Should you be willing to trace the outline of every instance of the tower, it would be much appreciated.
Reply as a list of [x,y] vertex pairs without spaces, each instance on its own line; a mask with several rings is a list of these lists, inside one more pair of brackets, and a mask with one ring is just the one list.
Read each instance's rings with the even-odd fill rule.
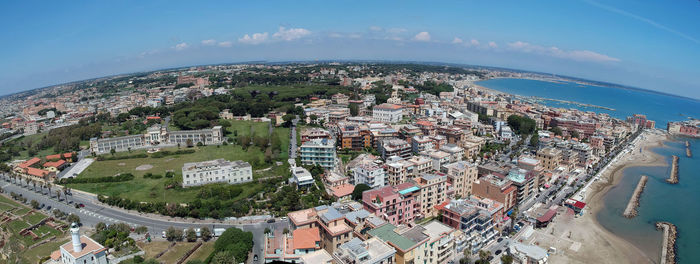
[[75,222],[71,224],[70,233],[71,233],[73,250],[75,252],[81,252],[82,250],[82,244],[80,240],[80,229],[77,223],[75,223]]

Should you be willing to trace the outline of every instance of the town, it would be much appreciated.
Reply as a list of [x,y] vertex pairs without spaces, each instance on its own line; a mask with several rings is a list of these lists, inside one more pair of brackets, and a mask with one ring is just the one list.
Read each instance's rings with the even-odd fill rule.
[[[580,250],[582,241],[571,233],[577,218],[587,212],[587,189],[620,153],[631,152],[637,138],[663,133],[644,114],[635,114],[623,120],[605,114],[568,108],[557,108],[476,85],[477,81],[504,77],[552,80],[553,76],[496,69],[424,64],[310,62],[283,64],[235,64],[200,66],[106,77],[64,84],[10,95],[0,99],[0,164],[2,192],[0,199],[0,258],[9,262],[72,263],[435,263],[555,263]],[[698,136],[700,123],[695,120],[668,124],[668,133]]]

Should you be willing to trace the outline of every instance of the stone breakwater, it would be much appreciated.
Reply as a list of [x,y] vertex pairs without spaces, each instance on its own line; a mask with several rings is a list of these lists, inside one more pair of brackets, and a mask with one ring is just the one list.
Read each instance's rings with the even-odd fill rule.
[[676,241],[678,234],[676,226],[668,222],[657,222],[656,225],[657,230],[663,230],[663,239],[661,256],[660,263],[663,264],[676,264]]
[[685,141],[686,152],[686,156],[688,157],[692,157],[692,153],[690,149],[690,145],[689,141]]
[[679,180],[678,179],[678,171],[679,157],[675,155],[672,155],[672,165],[671,169],[670,176],[666,181],[671,184],[677,184]]
[[637,216],[638,214],[637,208],[639,205],[639,201],[640,197],[648,179],[647,175],[643,175],[640,179],[637,186],[634,191],[628,203],[626,208],[623,213],[623,216],[627,218],[632,218]]

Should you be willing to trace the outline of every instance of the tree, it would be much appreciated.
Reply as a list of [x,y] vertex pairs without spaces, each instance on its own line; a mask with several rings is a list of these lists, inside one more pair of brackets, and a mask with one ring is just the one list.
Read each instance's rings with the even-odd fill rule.
[[481,250],[478,252],[481,263],[488,263],[488,258],[491,254],[491,252],[489,251]]
[[212,236],[212,234],[209,228],[205,226],[205,227],[200,228],[200,233],[201,237],[204,241],[208,241]]
[[235,257],[232,251],[223,251],[219,252],[216,252],[213,256],[211,262],[213,264],[233,264],[237,263],[235,259]]
[[351,195],[352,199],[358,201],[362,199],[362,193],[367,190],[371,190],[372,188],[369,186],[365,184],[359,184],[355,186],[353,191]]
[[177,229],[171,226],[166,231],[166,239],[169,241],[181,241],[183,236],[183,234],[182,230]]
[[470,259],[469,259],[468,255],[465,254],[465,256],[459,260],[459,263],[462,264],[468,264],[470,263]]
[[197,240],[197,235],[195,229],[191,227],[186,230],[186,238],[188,242],[193,242]]
[[80,224],[81,222],[80,217],[72,213],[67,217],[67,221],[71,223],[76,223]]
[[35,200],[31,200],[30,205],[31,203],[31,207],[35,209],[39,209],[39,203]]
[[560,136],[562,135],[562,131],[561,128],[557,127],[552,127],[550,131],[554,133],[555,135]]
[[513,257],[510,255],[505,254],[501,256],[501,263],[504,264],[512,264],[513,262]]
[[116,151],[113,147],[111,150],[110,148],[110,153],[113,157],[115,155]]
[[537,147],[537,146],[539,142],[539,138],[538,133],[535,132],[530,138],[529,145],[533,147]]
[[138,234],[143,234],[148,232],[148,228],[145,226],[140,226],[136,227],[134,231]]
[[98,222],[95,226],[95,228],[96,232],[100,232],[106,229],[107,229],[107,225],[103,222]]
[[571,137],[576,138],[580,138],[580,133],[579,135],[578,131],[574,130],[571,132]]
[[507,119],[508,124],[516,133],[520,135],[525,134],[530,134],[536,131],[536,121],[526,116],[511,115]]
[[357,116],[359,113],[359,109],[357,104],[353,103],[349,105],[349,108],[351,116]]

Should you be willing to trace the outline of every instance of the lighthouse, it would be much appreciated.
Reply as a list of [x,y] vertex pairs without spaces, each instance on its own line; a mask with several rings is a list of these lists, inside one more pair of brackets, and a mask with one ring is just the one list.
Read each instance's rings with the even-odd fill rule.
[[75,222],[71,224],[70,231],[72,239],[72,241],[73,251],[77,253],[77,252],[81,252],[83,248],[80,239],[80,229],[77,223],[76,224]]

